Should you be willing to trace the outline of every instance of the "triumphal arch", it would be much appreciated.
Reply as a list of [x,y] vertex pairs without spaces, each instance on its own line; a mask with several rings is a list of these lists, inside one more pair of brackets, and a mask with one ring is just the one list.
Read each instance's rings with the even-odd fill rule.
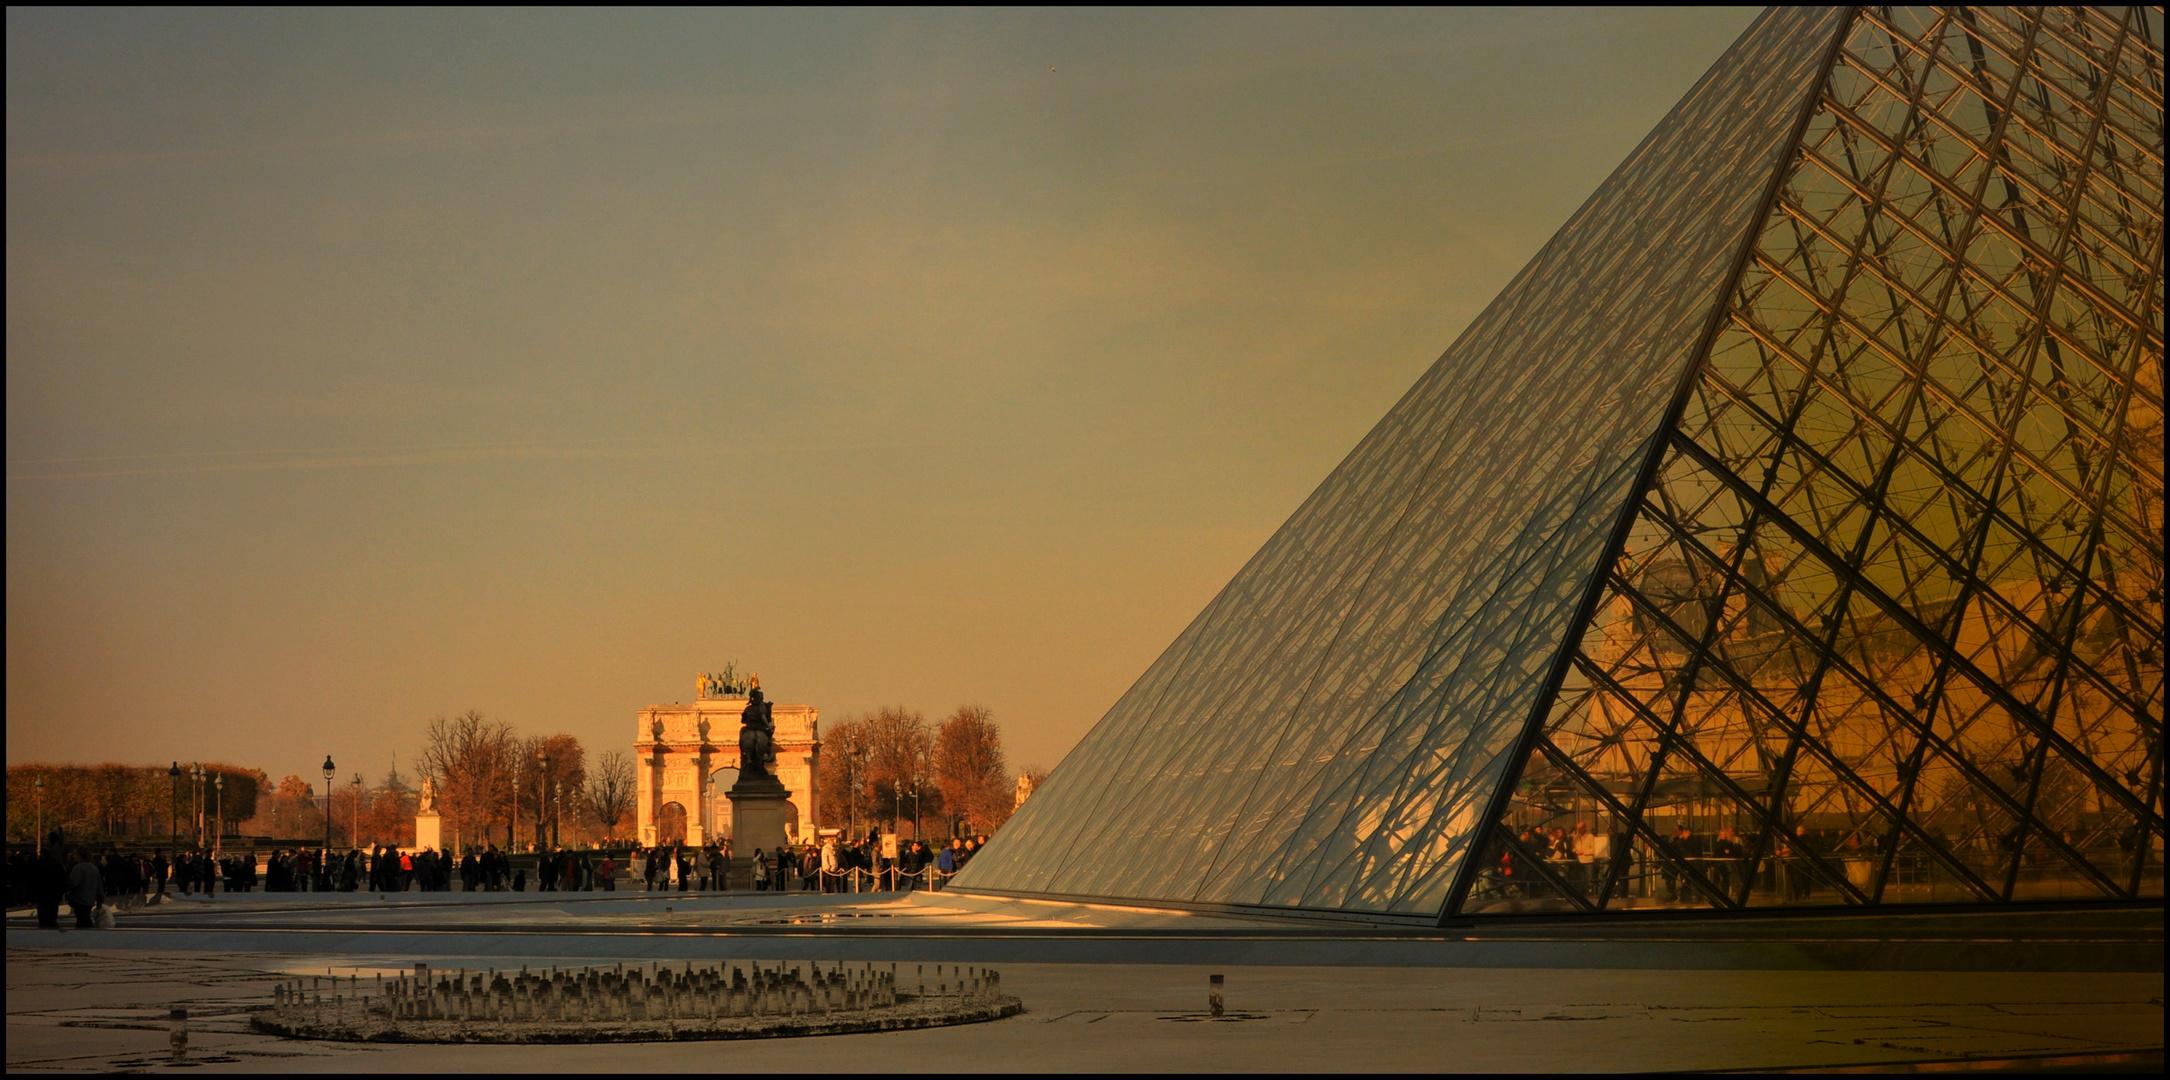
[[[700,845],[717,842],[729,832],[730,810],[724,796],[738,768],[740,719],[748,703],[743,684],[702,674],[694,701],[649,706],[639,713],[635,742],[638,834],[643,845],[682,843]],[[793,834],[809,835],[817,813],[815,782],[819,748],[818,710],[809,704],[772,703],[777,779],[792,792]]]

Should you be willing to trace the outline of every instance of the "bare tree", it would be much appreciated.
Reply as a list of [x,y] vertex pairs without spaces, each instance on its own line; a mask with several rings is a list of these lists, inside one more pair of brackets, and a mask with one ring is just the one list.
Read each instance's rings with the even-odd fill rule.
[[314,786],[296,774],[288,774],[281,781],[269,800],[271,813],[266,832],[278,839],[289,840],[323,839],[324,833],[324,811]]
[[629,813],[636,794],[635,772],[631,758],[622,751],[612,750],[600,755],[593,769],[587,772],[585,797],[588,812],[605,831],[607,839],[614,839],[616,829]]
[[874,801],[869,795],[872,750],[864,721],[855,719],[830,726],[824,731],[818,769],[819,796],[817,801],[822,813],[821,825],[844,828],[849,835],[857,835],[862,821],[871,811]]
[[511,823],[514,773],[519,764],[517,747],[510,724],[489,720],[476,710],[470,710],[453,718],[435,717],[427,723],[420,765],[422,771],[439,779],[438,811],[463,844],[483,842],[492,826]]
[[896,831],[898,819],[911,816],[911,794],[926,774],[931,742],[926,721],[921,714],[900,706],[888,706],[867,714],[860,721],[865,733],[867,765],[867,792],[871,799],[872,817],[889,821],[890,832]]
[[586,780],[584,747],[574,735],[560,734],[546,737],[531,737],[520,741],[519,797],[521,819],[532,826],[533,842],[539,846],[549,842],[548,828],[554,812],[563,825],[577,823],[578,815],[568,815],[559,803],[569,795],[577,803]]
[[954,831],[967,824],[975,830],[992,831],[1006,821],[1015,807],[1015,787],[1006,764],[992,711],[980,706],[960,706],[936,731],[933,751],[934,769]]

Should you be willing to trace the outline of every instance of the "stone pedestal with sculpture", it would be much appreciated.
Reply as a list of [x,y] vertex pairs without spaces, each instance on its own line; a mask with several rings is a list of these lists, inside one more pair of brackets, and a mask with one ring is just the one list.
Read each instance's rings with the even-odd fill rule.
[[411,853],[418,853],[425,850],[442,850],[441,815],[434,808],[435,787],[431,778],[425,777],[422,783],[418,803],[418,811],[415,821],[415,841],[407,850]]
[[757,872],[753,856],[757,850],[767,855],[789,842],[788,829],[796,825],[796,812],[791,803],[792,792],[772,776],[756,775],[742,769],[740,778],[726,794],[731,806],[732,855],[728,871],[728,887],[735,890],[752,890]]
[[742,714],[738,742],[740,777],[726,795],[731,804],[732,856],[729,872],[729,886],[734,889],[750,889],[759,870],[754,861],[756,852],[768,855],[787,843],[787,830],[796,826],[796,810],[791,804],[791,792],[774,774],[776,763],[774,712],[757,685],[748,692],[748,703]]
[[442,850],[441,815],[433,810],[418,813],[415,822],[415,839],[412,848],[415,853],[425,850]]

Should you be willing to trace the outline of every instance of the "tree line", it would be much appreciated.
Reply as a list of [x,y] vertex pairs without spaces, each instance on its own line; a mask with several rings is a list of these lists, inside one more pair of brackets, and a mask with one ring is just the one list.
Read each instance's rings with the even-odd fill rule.
[[598,755],[591,764],[585,746],[573,735],[519,736],[509,723],[469,710],[456,716],[432,718],[425,727],[424,748],[415,766],[433,780],[443,839],[447,845],[495,842],[542,846],[554,840],[565,845],[606,842],[619,837],[632,816],[635,787],[633,760],[626,752],[611,750]]
[[[22,764],[7,768],[7,835],[10,840],[30,841],[36,837],[41,817],[45,831],[60,829],[70,836],[113,838],[166,838],[173,829],[193,836],[199,811],[192,763],[178,764],[183,774],[175,777],[170,766],[135,766],[108,762],[94,765]],[[200,808],[207,828],[222,825],[227,832],[256,816],[267,779],[263,771],[222,763],[203,763],[205,795]]]
[[[395,760],[373,783],[354,771],[333,779],[327,800],[321,778],[288,773],[274,785],[264,771],[215,762],[202,767],[225,782],[202,799],[201,811],[221,835],[321,844],[329,831],[333,846],[412,845],[424,777],[431,783],[444,846],[543,846],[555,838],[565,845],[608,843],[628,836],[635,814],[636,762],[628,752],[613,750],[592,756],[572,734],[522,736],[507,722],[471,710],[426,721],[423,747],[404,774]],[[895,832],[911,821],[916,836],[991,833],[1006,821],[1017,804],[1020,777],[1010,773],[991,710],[967,704],[936,724],[903,706],[885,707],[824,727],[817,778],[821,825],[863,835],[878,825]],[[188,764],[176,783],[169,766],[24,764],[7,770],[7,833],[12,841],[35,837],[42,805],[45,830],[62,828],[70,838],[164,840],[172,829],[192,843],[198,809]],[[1034,784],[1045,773],[1027,768],[1022,779]]]
[[[965,704],[934,726],[921,714],[903,706],[882,707],[823,729],[817,781],[822,824],[860,836],[878,824],[894,832],[910,821],[914,836],[991,833],[1006,821],[1017,805],[1018,779],[1010,773],[991,709]],[[1029,768],[1025,776],[1036,779],[1041,771]]]
[[549,843],[553,824],[560,843],[603,843],[621,836],[632,815],[635,786],[631,755],[613,750],[590,760],[583,744],[572,735],[519,736],[510,725],[472,710],[427,721],[423,749],[404,775],[395,760],[373,784],[354,772],[332,778],[328,800],[322,779],[287,773],[274,785],[263,770],[209,763],[203,767],[224,784],[205,780],[200,806],[188,764],[176,783],[169,766],[24,764],[7,769],[7,832],[9,840],[30,841],[42,826],[81,839],[161,841],[176,833],[188,844],[198,835],[197,812],[205,815],[204,832],[300,843],[323,843],[328,834],[334,846],[413,845],[423,776],[432,780],[444,844],[522,846]]

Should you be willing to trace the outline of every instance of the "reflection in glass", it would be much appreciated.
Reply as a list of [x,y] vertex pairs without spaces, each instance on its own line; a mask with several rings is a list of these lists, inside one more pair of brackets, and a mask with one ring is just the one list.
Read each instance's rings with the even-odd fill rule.
[[2162,26],[2153,10],[1773,9],[1759,20],[1128,692],[958,880],[963,889],[1434,920],[1448,914],[2126,898],[2162,895]]
[[1968,11],[1858,14],[1718,333],[1540,739],[1524,763],[1462,909],[1463,913],[2098,899],[2161,897],[2162,425],[2161,276],[2161,153],[2160,26],[2145,11]]

